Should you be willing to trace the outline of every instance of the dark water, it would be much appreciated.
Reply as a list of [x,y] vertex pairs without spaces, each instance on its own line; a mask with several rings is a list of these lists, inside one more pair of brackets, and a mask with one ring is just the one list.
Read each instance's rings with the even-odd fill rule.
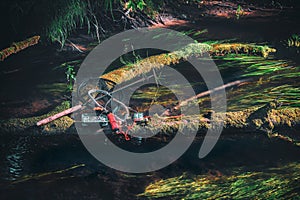
[[[221,172],[230,170],[235,167],[245,167],[250,170],[254,169],[259,171],[269,167],[274,167],[299,160],[300,149],[283,142],[270,141],[269,139],[262,135],[257,134],[231,137],[229,136],[220,140],[212,152],[204,159],[197,158],[198,153],[201,142],[200,137],[180,159],[166,168],[156,172],[136,175],[118,172],[111,169],[105,166],[92,157],[85,149],[76,135],[35,136],[26,134],[27,135],[11,135],[1,136],[1,152],[0,156],[1,160],[0,199],[99,199],[136,199],[136,195],[142,193],[148,184],[160,178],[165,178],[178,176],[187,171],[198,174],[208,174],[208,171],[217,170]],[[106,145],[103,140],[103,143],[98,145]]]

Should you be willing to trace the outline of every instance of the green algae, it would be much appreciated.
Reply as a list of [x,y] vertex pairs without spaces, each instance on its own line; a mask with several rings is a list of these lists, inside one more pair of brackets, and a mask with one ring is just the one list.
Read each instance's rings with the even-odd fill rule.
[[300,163],[291,163],[274,168],[263,169],[264,171],[249,170],[241,168],[237,168],[233,169],[225,175],[221,174],[217,176],[210,176],[206,174],[199,174],[201,175],[186,173],[172,178],[162,179],[148,185],[143,193],[137,196],[150,199],[158,199],[162,198],[167,199],[258,199],[299,199],[300,183]]

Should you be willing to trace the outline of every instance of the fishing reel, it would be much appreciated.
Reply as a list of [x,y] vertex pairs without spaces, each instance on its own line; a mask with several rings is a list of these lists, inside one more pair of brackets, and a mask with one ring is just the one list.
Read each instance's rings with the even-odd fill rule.
[[[110,113],[114,113],[118,121],[125,121],[128,117],[130,113],[127,106],[123,103],[117,99],[112,96],[112,92],[115,86],[115,83],[111,81],[97,78],[92,78],[82,82],[78,88],[77,94],[88,108],[86,113],[83,113],[81,117],[83,123],[100,123],[101,127],[108,126],[108,119],[107,115]],[[92,83],[88,83],[98,80],[98,89],[90,89],[89,86]],[[114,106],[114,109],[111,108],[113,102]],[[88,92],[85,88],[89,88]],[[96,112],[96,117],[95,115]]]

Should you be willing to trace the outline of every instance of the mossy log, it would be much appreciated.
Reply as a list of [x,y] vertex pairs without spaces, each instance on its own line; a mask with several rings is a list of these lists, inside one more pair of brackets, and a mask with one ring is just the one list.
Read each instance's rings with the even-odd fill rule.
[[[296,145],[300,146],[300,135],[296,133],[293,133],[296,128],[300,126],[300,108],[275,108],[272,102],[262,107],[243,110],[243,111],[220,113],[213,113],[213,120],[222,121],[225,130],[233,130],[245,133],[253,133],[259,131],[261,131],[267,134],[271,137],[275,137],[295,144]],[[27,131],[34,133],[45,133],[49,134],[54,133],[64,133],[68,131],[75,132],[75,130],[70,129],[74,122],[70,117],[66,116],[58,119],[44,126],[40,127],[36,126],[36,122],[42,119],[50,116],[54,114],[70,108],[70,102],[63,102],[63,103],[47,114],[38,117],[24,118],[18,118],[6,120],[0,120],[0,127],[1,133],[21,133]],[[155,133],[160,132],[166,134],[173,134],[175,129],[176,130],[182,131],[186,129],[197,131],[197,130],[204,131],[211,127],[210,121],[202,115],[174,117],[162,117],[154,115],[148,125],[144,127],[135,126],[131,129],[131,133],[139,133],[146,130],[150,133]],[[281,134],[276,130],[284,130],[287,132],[292,132],[288,135]]]
[[165,66],[173,65],[186,60],[190,57],[195,56],[201,56],[205,53],[209,53],[211,55],[222,55],[231,53],[244,54],[258,55],[262,56],[266,58],[272,52],[276,52],[276,49],[271,48],[267,46],[261,46],[249,44],[242,44],[238,43],[228,44],[217,44],[211,45],[203,43],[192,43],[179,50],[170,53],[166,53],[158,55],[151,56],[136,62],[137,63],[130,64],[105,74],[100,77],[114,82],[117,84],[123,83],[143,74],[147,73],[154,69],[159,69]]
[[52,122],[41,127],[39,127],[35,124],[39,121],[48,117],[56,114],[69,108],[70,108],[70,102],[66,101],[65,101],[53,109],[53,110],[46,114],[39,116],[35,117],[23,118],[15,118],[4,120],[0,120],[0,129],[1,133],[23,133],[27,131],[27,132],[32,133],[45,133],[49,134],[54,133],[64,133],[68,131],[73,124],[75,122],[69,116],[65,116],[58,119]]
[[32,37],[20,42],[14,43],[9,47],[0,51],[0,60],[2,61],[11,55],[17,53],[22,50],[34,45],[38,43],[40,38],[40,36],[34,36]]
[[276,49],[268,47],[269,46],[262,46],[250,44],[232,43],[225,43],[223,44],[214,44],[212,45],[212,49],[210,52],[210,54],[215,55],[222,55],[231,53],[242,54],[258,55],[263,57],[266,58],[268,57],[270,53],[272,53],[276,52]]
[[[223,129],[241,133],[248,133],[261,132],[266,134],[271,138],[277,138],[294,144],[300,147],[300,134],[295,132],[296,128],[300,127],[300,108],[286,108],[274,109],[272,108],[268,109],[269,105],[258,108],[246,109],[242,111],[219,113],[213,113],[213,119],[220,122],[223,122]],[[137,126],[131,131],[138,132],[147,129],[151,133],[163,132],[164,133],[174,133],[174,129],[184,133],[184,130],[191,130],[195,131],[199,130],[202,132],[212,127],[209,119],[207,119],[202,115],[197,115],[193,116],[183,116],[179,118],[173,118],[154,116],[148,126],[142,128]],[[279,132],[284,129],[284,134]]]

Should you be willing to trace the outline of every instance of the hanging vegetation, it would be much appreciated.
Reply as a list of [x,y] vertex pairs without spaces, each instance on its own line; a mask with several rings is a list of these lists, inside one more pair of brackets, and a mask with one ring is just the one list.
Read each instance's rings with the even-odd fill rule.
[[68,37],[72,31],[86,23],[85,20],[87,20],[87,4],[80,0],[65,0],[65,1],[58,2],[57,7],[61,7],[59,9],[54,11],[55,12],[54,17],[49,24],[46,29],[46,34],[49,39],[53,42],[59,42],[61,46],[65,46],[64,45]]
[[156,14],[155,10],[158,9],[160,3],[155,4],[150,0],[132,0],[128,1],[118,0],[100,0],[94,1],[86,0],[88,1],[78,0],[65,0],[57,2],[52,6],[54,11],[53,16],[54,16],[46,27],[46,36],[53,42],[59,42],[62,47],[64,46],[67,39],[72,32],[73,31],[79,28],[83,28],[100,42],[100,38],[105,38],[105,34],[109,33],[118,27],[127,28],[134,28],[146,26],[153,23]]

